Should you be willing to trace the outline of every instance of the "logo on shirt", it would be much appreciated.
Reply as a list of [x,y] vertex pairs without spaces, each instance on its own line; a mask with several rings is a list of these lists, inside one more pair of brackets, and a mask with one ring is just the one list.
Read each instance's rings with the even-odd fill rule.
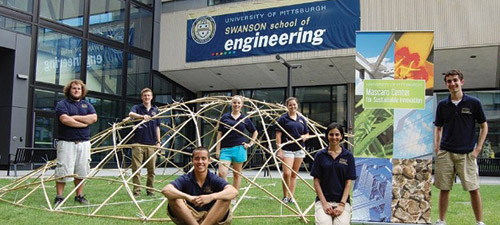
[[347,159],[341,158],[339,159],[339,163],[347,166],[348,164]]
[[465,108],[465,107],[461,109],[461,113],[464,114],[472,114],[471,110],[469,108]]
[[81,107],[84,108],[88,108],[88,105],[86,104],[82,104]]
[[152,112],[152,116],[155,116],[157,113],[156,112]]
[[203,191],[205,195],[206,194],[210,194],[214,192],[212,191],[210,186],[206,186]]

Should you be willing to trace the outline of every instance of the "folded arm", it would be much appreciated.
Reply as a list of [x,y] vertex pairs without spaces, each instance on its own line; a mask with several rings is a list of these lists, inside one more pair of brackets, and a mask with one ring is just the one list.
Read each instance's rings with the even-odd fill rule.
[[81,123],[83,123],[89,125],[93,124],[93,123],[97,122],[97,114],[89,114],[87,115],[75,115],[71,116],[72,118]]
[[198,196],[194,198],[193,203],[196,205],[202,206],[211,202],[214,200],[222,200],[229,201],[233,199],[238,195],[238,191],[231,185],[226,185],[222,191],[213,193],[208,195],[204,195]]
[[88,126],[88,124],[81,122],[72,117],[67,115],[68,114],[61,114],[63,115],[59,116],[59,121],[63,124],[69,127],[80,128],[84,128]]
[[191,202],[194,198],[194,196],[189,195],[177,189],[174,185],[170,184],[167,184],[162,190],[162,194],[168,199],[184,199]]

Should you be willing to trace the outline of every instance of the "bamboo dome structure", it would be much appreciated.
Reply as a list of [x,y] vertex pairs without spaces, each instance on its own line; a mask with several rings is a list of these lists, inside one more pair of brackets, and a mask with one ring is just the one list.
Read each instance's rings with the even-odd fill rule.
[[[156,199],[141,199],[134,196],[132,179],[152,157],[143,160],[143,164],[134,174],[127,165],[130,148],[134,132],[144,121],[127,118],[120,122],[112,124],[109,128],[98,133],[91,138],[91,155],[101,155],[101,160],[91,168],[91,172],[80,185],[86,183],[85,193],[98,192],[100,197],[96,199],[94,194],[89,194],[90,205],[84,206],[72,204],[68,200],[77,190],[72,184],[66,185],[65,200],[57,206],[52,203],[55,192],[54,184],[58,178],[54,177],[53,170],[56,166],[56,160],[52,160],[23,176],[0,188],[0,200],[19,206],[46,210],[50,212],[77,214],[86,216],[105,217],[129,220],[152,221],[170,221],[165,211],[168,200],[160,194],[161,188],[174,179],[173,175],[181,175],[189,170],[191,163],[184,164],[176,163],[182,155],[190,156],[190,149],[200,146],[206,146],[211,154],[212,165],[216,165],[219,161],[213,157],[217,143],[216,139],[218,126],[225,125],[218,122],[220,117],[231,108],[231,97],[224,96],[205,97],[185,102],[176,102],[158,108],[160,112],[151,119],[161,119],[162,139],[161,148],[157,148],[157,168],[175,167],[176,172],[167,174],[155,182]],[[307,202],[307,207],[300,207],[297,201],[292,204],[284,204],[279,197],[267,190],[265,185],[260,185],[258,178],[268,169],[276,170],[280,176],[282,160],[275,156],[276,149],[274,133],[278,125],[276,120],[287,111],[285,105],[269,103],[243,97],[244,103],[242,110],[246,117],[251,119],[256,126],[259,133],[258,138],[253,148],[248,150],[248,161],[244,164],[242,176],[247,185],[241,188],[236,204],[232,206],[234,219],[265,217],[296,217],[304,221],[313,214],[314,199],[302,199]],[[245,200],[250,189],[260,190],[266,198],[269,198],[286,213],[253,215],[238,215],[239,204]],[[312,161],[314,152],[324,148],[328,145],[323,138],[325,127],[307,118],[307,125],[310,131],[310,139],[316,142],[319,149],[308,149],[305,156]],[[105,165],[112,162],[116,165],[117,176],[104,176],[99,174],[105,170]],[[315,196],[312,184],[297,174],[297,183],[301,182],[311,195]],[[245,176],[247,170],[253,170],[252,176]],[[282,144],[297,143],[297,139]],[[248,138],[248,134],[240,132],[230,127]],[[282,176],[273,178],[281,182]],[[284,130],[282,135],[291,136]],[[251,162],[260,162],[257,166]],[[232,173],[238,173],[231,168]]]

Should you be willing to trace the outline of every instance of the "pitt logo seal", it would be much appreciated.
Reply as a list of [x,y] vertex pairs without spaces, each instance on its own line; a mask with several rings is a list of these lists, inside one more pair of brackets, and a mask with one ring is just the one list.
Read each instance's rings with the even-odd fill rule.
[[194,41],[199,44],[205,44],[209,42],[213,37],[215,33],[216,29],[216,25],[214,20],[212,17],[208,16],[204,16],[197,18],[193,23],[191,29],[191,35]]

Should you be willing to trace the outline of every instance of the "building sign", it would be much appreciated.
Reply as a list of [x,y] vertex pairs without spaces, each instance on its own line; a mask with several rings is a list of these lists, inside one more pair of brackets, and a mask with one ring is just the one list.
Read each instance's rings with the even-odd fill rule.
[[363,104],[364,108],[388,108],[421,109],[425,108],[425,80],[364,80],[364,93]]
[[194,16],[187,21],[187,31],[186,62],[265,55],[288,52],[313,51],[331,49],[351,48],[355,47],[355,32],[360,29],[360,12],[359,1],[345,0],[332,0],[300,4],[281,7],[267,8],[250,11],[227,14],[222,12],[209,13],[205,15]]

